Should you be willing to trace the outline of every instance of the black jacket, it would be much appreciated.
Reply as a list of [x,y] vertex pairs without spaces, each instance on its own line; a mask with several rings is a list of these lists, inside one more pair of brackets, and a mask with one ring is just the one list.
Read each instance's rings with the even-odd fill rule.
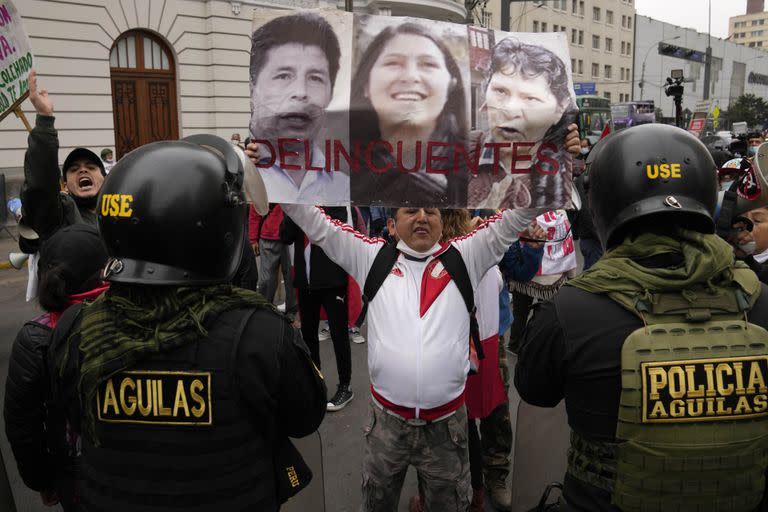
[[[620,360],[623,342],[629,334],[643,325],[639,318],[606,296],[593,294],[571,286],[563,286],[553,300],[539,305],[528,324],[515,372],[514,382],[523,400],[531,404],[543,407],[554,407],[564,398],[571,429],[585,437],[598,440],[615,441],[619,402],[621,391]],[[610,495],[598,488],[566,475],[564,483],[564,495],[571,511],[589,512],[618,511],[611,504]],[[751,322],[768,329],[768,288],[763,285],[760,297],[748,315]]]
[[[157,511],[178,510],[205,512],[224,510],[253,510],[274,511],[279,508],[276,482],[286,471],[278,471],[279,449],[286,436],[301,437],[316,431],[326,411],[326,386],[312,363],[305,344],[288,319],[267,309],[227,311],[205,323],[206,336],[166,352],[147,354],[142,360],[110,377],[99,386],[96,403],[83,405],[97,408],[95,425],[99,443],[95,446],[87,435],[82,438],[80,501],[85,511]],[[57,326],[50,351],[54,369],[53,390],[56,410],[66,409],[71,424],[78,426],[83,413],[77,409],[77,381],[80,373],[77,354],[80,336],[68,336]],[[114,383],[111,402],[109,383]],[[69,323],[65,315],[59,325]],[[70,350],[66,365],[63,357]],[[146,387],[144,398],[139,390]]]
[[45,424],[48,381],[46,366],[46,356],[50,341],[51,329],[46,323],[44,316],[26,323],[18,333],[12,347],[5,389],[4,414],[6,434],[11,445],[20,475],[26,486],[37,491],[54,489],[54,459],[46,448]]
[[97,218],[94,212],[84,208],[79,208],[72,197],[60,192],[61,173],[58,163],[59,140],[54,124],[55,117],[37,115],[35,125],[28,137],[28,148],[25,154],[24,167],[25,178],[21,191],[22,210],[24,223],[38,234],[41,239],[48,238],[61,227],[79,223],[84,223],[96,226]]
[[[293,283],[298,289],[322,289],[342,287],[346,287],[348,281],[346,272],[331,260],[319,246],[311,245],[310,254],[310,282],[308,282],[306,272],[306,264],[304,250],[304,233],[286,214],[280,228],[280,238],[283,243],[294,243],[294,266],[295,272]],[[327,215],[334,219],[347,223],[347,207],[328,207],[323,209]]]
[[749,255],[748,257],[743,260],[755,273],[760,281],[763,283],[768,283],[768,264],[760,263],[755,259],[753,255]]

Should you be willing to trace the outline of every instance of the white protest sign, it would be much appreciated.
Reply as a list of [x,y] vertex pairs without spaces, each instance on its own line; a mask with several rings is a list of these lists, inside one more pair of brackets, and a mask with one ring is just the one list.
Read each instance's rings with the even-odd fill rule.
[[28,74],[33,64],[33,57],[30,44],[23,26],[22,19],[14,5],[10,0],[0,0],[0,120],[4,119],[9,113],[15,110],[28,94]]

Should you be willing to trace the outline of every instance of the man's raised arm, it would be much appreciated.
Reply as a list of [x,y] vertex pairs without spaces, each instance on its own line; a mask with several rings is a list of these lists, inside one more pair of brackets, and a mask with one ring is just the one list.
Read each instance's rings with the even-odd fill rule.
[[59,143],[56,129],[54,127],[53,104],[45,89],[38,91],[37,86],[36,74],[33,69],[29,74],[30,99],[37,113],[35,126],[28,137],[28,148],[25,154],[24,169],[25,178],[21,190],[22,210],[25,224],[35,230],[43,239],[60,227],[63,214],[61,210],[58,197],[60,190],[60,173],[58,165],[58,157]]
[[322,248],[328,257],[350,274],[362,288],[368,272],[378,251],[384,243],[383,239],[371,238],[354,230],[351,226],[329,217],[319,208],[314,206],[293,204],[281,204],[284,213],[290,217],[306,235],[310,242]]
[[466,264],[473,287],[475,287],[490,268],[499,263],[508,249],[519,237],[520,233],[526,230],[539,211],[534,209],[515,209],[513,210],[505,210],[500,214],[495,215],[484,222],[474,231],[466,236],[455,239],[451,242],[458,248]]

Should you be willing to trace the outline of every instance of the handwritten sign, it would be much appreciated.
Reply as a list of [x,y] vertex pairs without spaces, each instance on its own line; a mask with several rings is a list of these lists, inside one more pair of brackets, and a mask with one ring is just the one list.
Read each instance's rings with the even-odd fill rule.
[[33,57],[30,44],[23,26],[21,17],[13,4],[10,0],[0,0],[0,121],[16,108],[28,96],[28,74],[33,65]]
[[575,119],[576,110],[566,33],[509,33],[471,26],[414,18],[367,15],[328,10],[286,13],[255,12],[250,61],[251,141],[259,146],[259,168],[270,202],[336,205],[413,206],[496,208],[563,207],[570,203],[572,161],[564,146],[567,125]]

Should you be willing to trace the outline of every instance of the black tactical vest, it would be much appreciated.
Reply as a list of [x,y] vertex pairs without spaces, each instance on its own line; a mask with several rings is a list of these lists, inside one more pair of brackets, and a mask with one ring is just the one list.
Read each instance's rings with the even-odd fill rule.
[[208,337],[165,354],[155,355],[131,369],[118,373],[99,386],[95,402],[86,406],[95,408],[97,446],[83,438],[80,497],[84,510],[111,512],[130,511],[154,512],[181,510],[186,512],[219,511],[278,511],[273,468],[273,448],[268,440],[274,428],[274,418],[257,419],[249,416],[248,409],[239,401],[233,367],[241,334],[250,312],[238,310],[222,314],[209,329]]

